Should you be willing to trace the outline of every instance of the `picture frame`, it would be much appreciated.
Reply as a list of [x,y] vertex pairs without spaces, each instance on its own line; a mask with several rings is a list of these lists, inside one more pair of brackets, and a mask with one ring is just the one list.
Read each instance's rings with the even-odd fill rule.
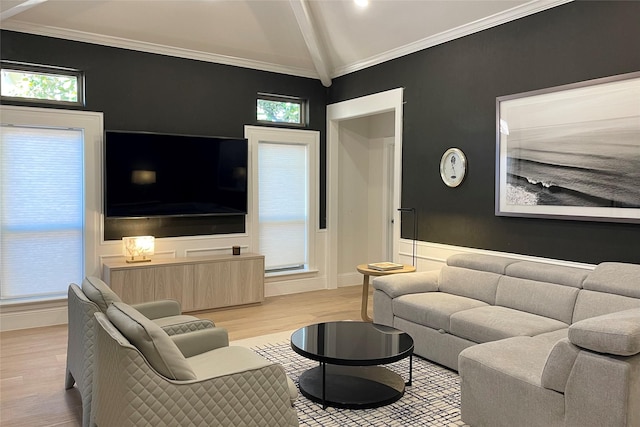
[[495,216],[529,217],[577,220],[640,223],[640,72],[626,74],[500,97],[496,98],[496,155]]

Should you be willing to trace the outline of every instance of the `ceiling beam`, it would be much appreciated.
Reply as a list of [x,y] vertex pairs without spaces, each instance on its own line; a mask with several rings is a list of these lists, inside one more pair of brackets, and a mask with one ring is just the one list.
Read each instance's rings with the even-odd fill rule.
[[24,2],[6,10],[0,13],[0,21],[2,21],[25,11],[34,7],[48,0],[28,0]]
[[329,87],[332,83],[327,64],[328,64],[327,58],[322,49],[320,40],[314,26],[313,19],[310,12],[307,0],[290,0],[290,3],[305,42],[319,77],[322,83],[325,87]]

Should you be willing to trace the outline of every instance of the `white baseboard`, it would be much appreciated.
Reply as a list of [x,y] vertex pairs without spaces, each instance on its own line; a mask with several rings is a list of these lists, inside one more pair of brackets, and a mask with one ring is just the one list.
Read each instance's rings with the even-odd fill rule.
[[67,308],[67,299],[55,301],[15,305],[3,305],[0,314],[0,331],[5,331],[25,329],[63,324],[68,323]]
[[291,294],[326,289],[326,278],[322,277],[308,277],[304,278],[275,281],[269,281],[265,282],[265,297]]
[[350,286],[363,283],[363,275],[357,272],[339,274],[337,281],[337,287],[343,287]]

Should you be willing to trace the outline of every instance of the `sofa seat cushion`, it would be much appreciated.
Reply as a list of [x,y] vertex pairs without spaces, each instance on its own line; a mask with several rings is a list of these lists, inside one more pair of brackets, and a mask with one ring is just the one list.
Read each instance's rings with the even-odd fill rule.
[[551,350],[552,346],[540,345],[540,342],[530,337],[513,337],[507,339],[476,345],[463,350],[459,356],[459,365],[462,365],[462,359],[473,360],[487,369],[503,373],[536,386],[540,387],[542,375],[548,355]]
[[[204,379],[239,373],[261,368],[273,364],[258,354],[247,348],[238,346],[228,346],[219,348],[187,358],[187,362],[195,374],[198,379]],[[291,379],[287,377],[289,394],[292,404],[296,399],[298,394],[296,386]]]
[[499,306],[485,306],[457,312],[451,315],[451,333],[478,343],[500,340],[506,338],[520,336],[535,336],[546,332],[550,332],[569,327],[564,323],[556,320],[521,311]]
[[545,345],[553,345],[559,341],[565,339],[567,339],[568,335],[568,328],[564,328],[555,331],[543,333],[535,336],[534,339],[542,341],[546,343]]
[[640,309],[632,309],[606,315],[589,318],[573,324],[569,329],[568,337],[571,342],[576,345],[583,348],[602,353],[624,356],[630,356],[640,353]]
[[393,304],[394,315],[405,320],[439,330],[450,332],[450,316],[454,313],[464,310],[489,305],[481,301],[469,298],[442,292],[429,292],[427,293],[405,295],[394,299]]

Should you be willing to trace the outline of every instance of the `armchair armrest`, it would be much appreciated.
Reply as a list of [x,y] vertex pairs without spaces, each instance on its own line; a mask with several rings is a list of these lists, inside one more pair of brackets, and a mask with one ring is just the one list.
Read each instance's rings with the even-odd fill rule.
[[157,300],[159,301],[154,301],[136,304],[131,306],[146,317],[151,320],[163,317],[176,316],[181,314],[181,307],[179,302],[174,300]]
[[187,358],[229,345],[228,334],[226,328],[214,327],[176,335],[170,337],[185,357]]
[[384,276],[380,276],[375,278],[372,283],[374,289],[382,291],[391,298],[395,298],[402,295],[415,293],[432,292],[438,291],[438,281],[440,270],[429,270],[431,271],[399,274]]

